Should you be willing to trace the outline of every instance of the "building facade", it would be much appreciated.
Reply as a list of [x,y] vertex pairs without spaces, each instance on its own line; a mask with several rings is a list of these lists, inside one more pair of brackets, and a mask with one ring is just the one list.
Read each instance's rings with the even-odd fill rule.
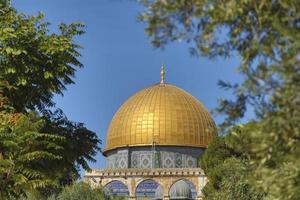
[[207,181],[205,176],[198,163],[198,161],[208,144],[216,135],[216,131],[215,124],[211,116],[204,106],[194,97],[185,91],[173,85],[165,83],[164,78],[164,68],[162,67],[160,83],[154,85],[146,88],[138,92],[129,98],[118,110],[111,121],[107,135],[106,147],[102,153],[107,159],[107,169],[94,169],[85,173],[84,180],[94,187],[101,185],[106,188],[112,195],[125,196],[131,199],[201,199],[202,194],[201,191]]

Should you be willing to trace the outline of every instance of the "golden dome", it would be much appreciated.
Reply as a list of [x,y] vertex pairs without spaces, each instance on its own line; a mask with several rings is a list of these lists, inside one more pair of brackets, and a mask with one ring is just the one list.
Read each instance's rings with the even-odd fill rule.
[[179,146],[206,147],[211,139],[216,136],[215,124],[209,113],[203,105],[194,97],[185,91],[175,86],[168,84],[162,83],[143,89],[132,96],[122,105],[114,116],[109,127],[107,138],[107,145],[104,152],[121,147],[136,146],[148,146],[153,144],[165,146]]

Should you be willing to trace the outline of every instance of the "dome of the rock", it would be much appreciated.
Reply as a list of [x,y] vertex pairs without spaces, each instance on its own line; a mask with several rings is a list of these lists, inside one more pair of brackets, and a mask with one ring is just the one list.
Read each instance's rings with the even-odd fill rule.
[[107,145],[105,151],[107,151],[121,147],[140,146],[147,146],[152,145],[154,141],[156,145],[165,146],[180,146],[203,147],[207,147],[208,143],[215,135],[215,124],[206,108],[194,97],[185,91],[175,86],[168,84],[156,84],[156,85],[143,89],[132,96],[123,104],[114,116],[109,127],[107,138]]
[[107,135],[106,146],[103,152],[107,159],[109,168],[147,168],[156,166],[159,167],[197,167],[197,160],[209,143],[216,135],[216,129],[215,124],[210,114],[207,110],[197,99],[187,92],[173,85],[164,83],[164,72],[162,69],[162,79],[161,83],[145,88],[131,96],[119,109],[115,114],[110,124]]
[[107,169],[96,169],[91,172],[86,173],[85,178],[92,185],[101,185],[109,191],[111,195],[116,196],[127,197],[130,199],[168,199],[172,200],[181,199],[202,199],[202,189],[208,181],[198,161],[213,138],[217,136],[216,126],[210,114],[204,106],[197,99],[187,92],[173,85],[165,83],[164,78],[164,67],[162,66],[160,83],[145,88],[132,95],[129,99],[122,104],[111,121],[107,132],[106,143],[103,154],[106,157]]

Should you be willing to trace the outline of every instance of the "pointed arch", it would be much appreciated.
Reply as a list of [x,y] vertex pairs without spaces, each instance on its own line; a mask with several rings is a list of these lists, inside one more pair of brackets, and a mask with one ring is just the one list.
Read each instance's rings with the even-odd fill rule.
[[174,181],[171,185],[168,193],[170,197],[170,199],[174,200],[177,199],[196,199],[197,195],[197,192],[196,187],[191,180],[190,180],[183,178],[182,179],[178,179]]
[[113,180],[109,182],[104,186],[104,187],[106,191],[109,195],[114,196],[129,197],[129,190],[127,184],[119,180]]
[[159,182],[154,179],[145,179],[140,181],[139,181],[136,187],[136,191],[135,193],[137,200],[147,198],[151,199],[162,200],[163,198],[163,187]]

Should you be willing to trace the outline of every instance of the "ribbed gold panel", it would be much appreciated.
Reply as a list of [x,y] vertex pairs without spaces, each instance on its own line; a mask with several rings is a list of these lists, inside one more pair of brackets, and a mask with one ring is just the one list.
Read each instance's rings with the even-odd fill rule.
[[108,151],[119,147],[134,146],[145,146],[152,145],[154,141],[156,145],[186,146],[199,147],[206,147],[211,139],[216,136],[216,131],[215,124],[209,113],[199,101],[191,95],[178,87],[168,84],[159,84],[143,89],[132,96],[122,105],[114,116],[109,127],[107,138],[107,145],[104,153]]

